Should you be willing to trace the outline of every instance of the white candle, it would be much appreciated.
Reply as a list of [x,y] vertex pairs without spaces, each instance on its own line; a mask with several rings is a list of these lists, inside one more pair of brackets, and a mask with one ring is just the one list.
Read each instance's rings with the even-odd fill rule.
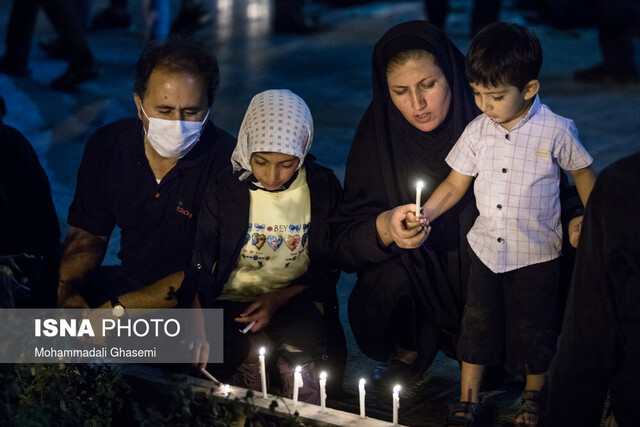
[[320,385],[320,394],[321,408],[321,412],[325,412],[326,402],[326,386],[327,376],[326,372],[321,372],[320,377],[319,383]]
[[420,213],[421,201],[421,191],[424,186],[424,184],[422,181],[418,181],[416,185],[416,217],[418,217]]
[[266,349],[263,347],[259,349],[259,357],[260,365],[261,379],[263,398],[267,399],[267,385],[266,380],[265,357]]
[[365,418],[365,383],[366,383],[365,379],[360,379],[359,382],[359,392],[360,414],[360,418]]
[[219,381],[209,373],[206,369],[202,368],[200,368],[200,371],[210,380],[219,387],[222,387],[222,383]]
[[256,321],[252,321],[243,329],[239,329],[240,332],[244,334],[246,334],[256,323]]
[[302,381],[301,368],[302,367],[298,366],[295,369],[294,378],[293,391],[293,395],[294,407],[297,406],[298,402],[298,389],[303,386]]
[[393,389],[393,425],[398,425],[398,419],[399,399],[399,392],[401,388],[401,386],[400,385],[396,385]]

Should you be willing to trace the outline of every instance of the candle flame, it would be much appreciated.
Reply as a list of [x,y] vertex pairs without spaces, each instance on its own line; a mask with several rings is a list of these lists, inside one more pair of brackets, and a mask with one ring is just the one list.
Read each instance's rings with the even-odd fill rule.
[[297,373],[301,373],[301,368],[302,370],[301,366],[297,366],[295,369],[296,374]]
[[361,385],[364,385],[366,382],[367,381],[363,378],[362,377],[359,381],[360,386]]
[[320,379],[324,379],[323,380],[327,378],[327,373],[325,372],[321,372],[320,375]]
[[266,352],[266,349],[263,347],[262,346],[259,350],[259,354],[260,356],[264,356]]
[[394,393],[398,393],[401,389],[401,386],[400,385],[396,385],[395,387],[394,385],[393,391]]
[[424,182],[422,181],[418,181],[416,185],[417,190],[418,189],[422,189],[424,186]]

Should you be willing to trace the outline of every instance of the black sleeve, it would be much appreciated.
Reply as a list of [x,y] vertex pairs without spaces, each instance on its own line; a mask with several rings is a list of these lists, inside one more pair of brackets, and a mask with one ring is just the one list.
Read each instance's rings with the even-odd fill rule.
[[309,185],[312,199],[312,213],[310,235],[310,262],[308,270],[290,284],[309,286],[310,295],[313,301],[327,302],[335,293],[334,288],[340,272],[336,265],[331,245],[329,221],[336,213],[342,199],[342,188],[336,176],[330,170],[321,173],[320,178]]
[[378,171],[380,167],[378,159],[375,132],[370,124],[373,119],[373,113],[370,106],[357,129],[347,161],[344,182],[344,198],[339,210],[332,221],[332,234],[333,246],[340,265],[346,272],[353,272],[368,264],[381,262],[394,256],[398,253],[394,244],[387,249],[380,244],[376,226],[376,219],[379,214],[391,208],[387,199],[387,190]]
[[99,236],[110,236],[116,222],[115,214],[112,210],[110,200],[109,184],[111,179],[108,169],[119,167],[111,163],[114,152],[112,139],[117,138],[117,135],[112,135],[102,127],[92,135],[86,145],[78,173],[74,199],[69,209],[68,224],[72,226],[81,228],[90,233]]

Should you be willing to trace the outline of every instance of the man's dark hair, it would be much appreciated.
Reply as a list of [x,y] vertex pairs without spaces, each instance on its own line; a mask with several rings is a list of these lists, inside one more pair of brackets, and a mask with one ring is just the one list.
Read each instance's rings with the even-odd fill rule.
[[497,22],[482,29],[473,39],[465,58],[467,79],[472,83],[488,86],[512,85],[522,90],[529,81],[537,79],[542,63],[542,50],[540,42],[533,31],[516,24],[501,22]]
[[200,41],[189,37],[172,37],[164,42],[153,42],[146,45],[136,65],[136,75],[134,87],[134,92],[143,100],[146,92],[148,81],[153,70],[160,69],[172,73],[187,72],[204,79],[208,97],[209,107],[213,104],[215,92],[219,83],[219,69],[216,59],[209,49]]

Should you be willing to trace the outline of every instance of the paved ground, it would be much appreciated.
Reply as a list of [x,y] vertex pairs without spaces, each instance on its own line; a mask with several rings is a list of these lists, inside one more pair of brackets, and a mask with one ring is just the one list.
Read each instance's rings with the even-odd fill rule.
[[[270,23],[271,4],[269,0],[204,0],[215,13],[214,24],[197,34],[211,43],[221,66],[221,83],[212,115],[217,124],[235,135],[253,94],[269,88],[288,88],[302,96],[309,105],[315,120],[316,134],[313,151],[322,163],[333,168],[341,179],[353,132],[370,99],[370,63],[373,44],[393,24],[424,17],[422,1],[387,1],[340,9],[320,9],[320,19],[328,25],[326,31],[303,37],[272,34]],[[86,139],[97,127],[135,112],[132,96],[133,67],[143,43],[139,2],[129,2],[136,26],[128,31],[93,32],[88,38],[102,69],[100,79],[82,85],[75,94],[59,94],[49,89],[48,82],[64,71],[65,63],[47,59],[37,47],[33,48],[31,58],[32,77],[14,79],[0,74],[0,94],[6,99],[9,112],[5,121],[23,132],[33,144],[51,180],[55,204],[64,230],[67,211],[73,195],[76,173]],[[614,160],[640,150],[640,86],[617,88],[580,84],[571,80],[572,71],[600,62],[595,29],[559,30],[537,24],[530,24],[541,40],[545,57],[541,78],[541,97],[554,111],[575,120],[584,144],[595,159],[594,166],[597,172]],[[420,384],[417,402],[401,401],[401,423],[413,425],[435,425],[442,422],[445,402],[456,397],[459,374],[456,362],[440,355]],[[486,425],[503,425],[515,410],[521,381],[515,380],[487,394]],[[468,1],[453,0],[447,28],[448,34],[464,53],[468,45]],[[349,332],[350,355],[345,390],[356,392],[358,378],[368,375],[375,363],[362,355]],[[370,414],[388,418],[390,401],[389,396],[376,402],[371,398]],[[354,276],[343,275],[338,288],[344,309],[354,281]],[[526,23],[523,13],[512,9],[508,0],[501,16],[503,20]],[[3,46],[10,1],[0,4],[0,40]],[[53,31],[42,16],[37,27],[36,40],[51,35]],[[114,262],[118,240],[115,234],[108,256],[108,262]],[[107,0],[95,0],[94,10],[102,8]],[[356,409],[346,399],[347,409]],[[178,0],[171,0],[175,10]]]

